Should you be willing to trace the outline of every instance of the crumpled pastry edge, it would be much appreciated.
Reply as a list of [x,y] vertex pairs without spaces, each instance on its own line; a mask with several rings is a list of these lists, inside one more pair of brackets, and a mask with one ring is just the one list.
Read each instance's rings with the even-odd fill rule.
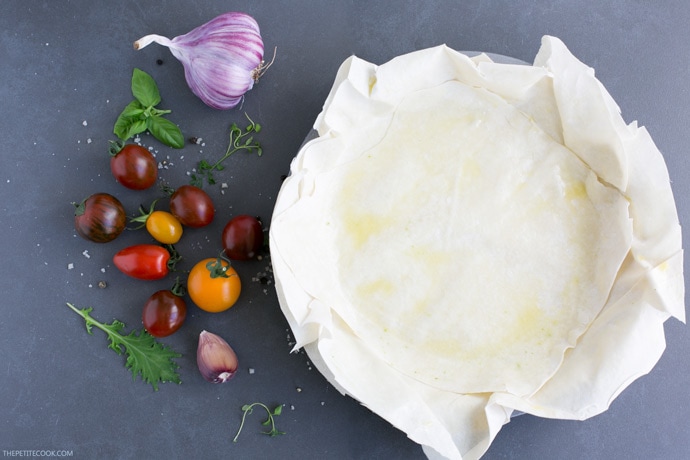
[[[553,379],[528,399],[520,399],[504,394],[480,395],[444,395],[430,388],[415,388],[422,396],[402,406],[395,400],[377,403],[375,398],[360,397],[374,386],[378,393],[390,395],[390,381],[385,389],[379,386],[382,380],[379,372],[375,377],[366,371],[376,363],[368,363],[357,372],[350,369],[331,370],[337,366],[335,357],[349,348],[333,344],[340,340],[357,347],[346,335],[347,331],[317,299],[299,298],[304,305],[295,316],[295,293],[286,294],[283,286],[295,284],[271,237],[277,291],[281,306],[297,340],[296,348],[304,347],[315,365],[338,390],[357,399],[422,445],[428,457],[478,458],[485,452],[503,424],[507,423],[514,409],[546,417],[583,419],[602,412],[624,388],[655,365],[664,349],[663,323],[671,316],[685,321],[684,289],[680,227],[664,160],[645,129],[624,123],[618,107],[594,75],[594,71],[577,60],[557,38],[545,36],[534,63],[541,73],[527,92],[554,91],[553,105],[559,112],[543,129],[554,138],[559,138],[609,184],[619,189],[630,201],[634,241],[625,264],[626,271],[620,277],[605,308],[576,346],[568,352],[563,364]],[[342,84],[351,82],[354,90],[366,96],[376,82],[377,72],[389,65],[375,66],[352,56],[341,65],[330,93],[314,125],[321,137],[311,142],[316,143],[338,137],[329,125],[326,114]],[[455,65],[461,66],[467,77],[467,60],[475,67],[476,76],[469,72],[470,80],[506,70],[504,66],[493,64],[484,56],[471,59],[442,45],[410,54],[442,56],[447,60],[442,70],[452,76]],[[597,97],[600,110],[607,117],[597,119],[606,132],[589,133],[592,125],[576,126],[584,111],[592,108],[568,106],[573,86],[584,86]],[[310,147],[308,143],[292,163],[292,175],[284,185],[274,211],[274,220],[308,189],[308,181],[302,182],[299,162]],[[475,405],[471,410],[484,427],[470,436],[453,430],[454,403],[467,411],[467,398]],[[611,351],[608,358],[588,368],[592,352],[601,355],[602,348]],[[511,102],[529,115],[530,93]],[[390,369],[386,377],[397,385],[419,386],[418,382],[406,382]],[[598,396],[584,404],[575,396],[583,392]],[[632,370],[619,365],[632,360],[641,363]],[[564,81],[559,78],[562,72],[575,72]],[[611,330],[619,332],[619,337],[612,337]],[[640,352],[647,358],[640,361]]]

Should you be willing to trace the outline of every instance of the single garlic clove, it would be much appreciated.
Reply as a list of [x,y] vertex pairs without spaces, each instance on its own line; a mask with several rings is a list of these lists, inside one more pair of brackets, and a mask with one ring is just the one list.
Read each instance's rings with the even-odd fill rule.
[[197,365],[202,376],[208,381],[214,383],[223,383],[231,379],[235,374],[238,367],[238,360],[236,354],[226,341],[217,335],[204,330],[200,333],[197,354]]

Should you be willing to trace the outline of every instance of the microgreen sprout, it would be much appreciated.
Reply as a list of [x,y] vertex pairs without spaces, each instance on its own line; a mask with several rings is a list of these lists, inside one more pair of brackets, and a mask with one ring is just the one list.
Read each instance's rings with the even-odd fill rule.
[[258,406],[264,409],[269,417],[261,423],[265,426],[271,425],[270,431],[261,431],[261,433],[273,437],[284,434],[286,433],[276,429],[274,417],[279,416],[282,411],[282,405],[278,405],[272,410],[263,403],[255,402],[255,403],[244,405],[242,407],[243,414],[240,426],[234,439],[233,442],[237,442],[238,438],[243,427],[247,416],[252,413],[254,407]]
[[225,155],[213,164],[210,163],[206,160],[202,160],[197,163],[196,172],[191,175],[190,184],[199,187],[203,186],[205,180],[210,186],[216,183],[213,174],[214,171],[221,171],[225,168],[222,163],[237,151],[244,150],[249,153],[255,153],[260,157],[263,151],[259,142],[255,141],[253,134],[260,132],[261,128],[261,124],[255,123],[245,112],[245,116],[249,122],[247,126],[243,131],[235,122],[230,126],[229,143]]

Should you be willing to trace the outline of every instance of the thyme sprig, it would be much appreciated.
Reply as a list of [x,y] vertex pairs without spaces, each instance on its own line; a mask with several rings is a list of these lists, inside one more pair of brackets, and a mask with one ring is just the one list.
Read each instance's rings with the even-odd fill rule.
[[213,173],[225,169],[223,162],[236,152],[243,150],[249,153],[255,153],[260,157],[263,152],[260,142],[254,140],[254,134],[261,132],[261,125],[255,122],[245,113],[245,116],[250,123],[243,130],[235,123],[231,124],[229,136],[229,143],[226,152],[223,157],[218,160],[214,163],[211,163],[206,160],[200,160],[191,176],[190,184],[201,188],[205,182],[211,185],[216,183]]
[[271,425],[271,429],[268,431],[261,431],[261,433],[273,437],[285,434],[285,432],[277,430],[274,417],[279,416],[282,412],[282,405],[278,405],[272,410],[264,404],[256,401],[255,403],[243,405],[242,408],[243,414],[240,426],[234,439],[232,441],[236,443],[244,425],[246,417],[253,412],[253,408],[256,406],[263,408],[269,417],[261,423],[265,426]]

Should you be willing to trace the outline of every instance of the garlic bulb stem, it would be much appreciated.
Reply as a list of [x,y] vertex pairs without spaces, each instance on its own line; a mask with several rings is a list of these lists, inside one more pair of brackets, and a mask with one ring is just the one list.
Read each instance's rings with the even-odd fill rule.
[[166,37],[160,35],[154,34],[149,35],[145,36],[134,42],[133,46],[135,50],[139,50],[145,47],[154,42],[164,46],[168,47],[172,46],[172,40]]

